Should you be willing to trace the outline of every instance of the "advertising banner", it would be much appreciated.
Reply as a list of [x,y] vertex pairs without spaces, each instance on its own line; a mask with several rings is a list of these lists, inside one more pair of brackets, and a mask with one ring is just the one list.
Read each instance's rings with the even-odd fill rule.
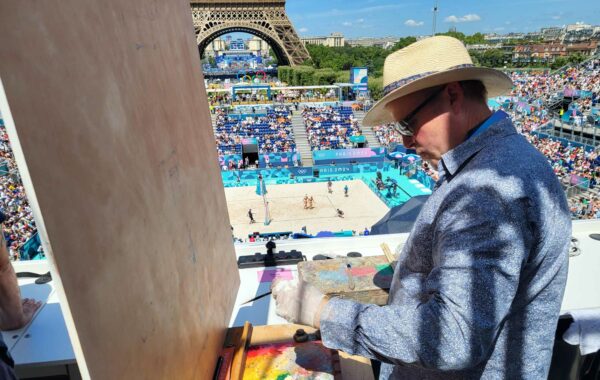
[[313,151],[313,160],[315,164],[320,165],[335,163],[368,162],[374,162],[383,161],[386,153],[386,149],[382,147],[377,148],[365,148],[349,149],[327,150]]
[[277,153],[259,154],[259,168],[266,168],[268,163],[272,167],[290,167],[299,166],[301,163],[301,156],[296,152],[285,152],[281,153]]
[[352,67],[350,71],[350,81],[354,86],[355,89],[363,90],[367,90],[368,80],[368,68],[364,67]]

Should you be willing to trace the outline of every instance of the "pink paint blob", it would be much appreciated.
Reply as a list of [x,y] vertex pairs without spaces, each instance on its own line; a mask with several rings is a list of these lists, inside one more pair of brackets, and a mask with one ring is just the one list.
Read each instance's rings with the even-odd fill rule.
[[350,271],[351,275],[359,277],[360,276],[367,276],[372,275],[376,273],[376,269],[373,267],[358,267],[356,268],[351,268]]
[[279,278],[285,280],[293,280],[293,274],[291,270],[287,269],[275,269],[273,270],[268,270],[258,271],[257,274],[258,280],[260,283],[271,282],[276,278]]

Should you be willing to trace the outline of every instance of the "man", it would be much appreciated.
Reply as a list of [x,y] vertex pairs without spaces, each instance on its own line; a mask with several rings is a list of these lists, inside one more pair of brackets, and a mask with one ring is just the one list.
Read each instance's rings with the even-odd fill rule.
[[248,214],[248,216],[250,220],[250,224],[256,223],[255,222],[252,211],[253,210],[249,209]]
[[439,36],[421,40],[388,56],[384,68],[384,96],[364,118],[365,125],[380,125],[395,121],[406,148],[414,149],[425,160],[438,169],[440,177],[435,190],[424,206],[398,259],[387,305],[383,307],[323,296],[314,286],[305,283],[277,281],[272,285],[278,313],[288,319],[320,327],[323,342],[328,347],[382,361],[380,379],[544,379],[548,376],[555,330],[566,281],[571,224],[565,194],[543,155],[517,133],[508,116],[501,111],[491,114],[485,98],[508,92],[512,84],[508,76],[491,69],[474,67],[467,51],[459,40]]
[[[9,259],[9,254],[4,236],[2,223],[0,221],[0,330],[15,330],[26,326],[32,319],[36,311],[41,307],[41,302],[29,298],[21,299],[20,291],[14,269]],[[14,362],[0,334],[0,379],[17,379],[13,370]],[[5,218],[3,213],[0,211],[0,220],[3,222]]]

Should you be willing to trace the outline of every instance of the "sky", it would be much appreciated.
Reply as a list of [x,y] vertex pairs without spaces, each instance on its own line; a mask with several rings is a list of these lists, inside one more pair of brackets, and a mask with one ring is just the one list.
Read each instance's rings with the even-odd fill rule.
[[[346,38],[423,35],[432,34],[432,11],[435,0],[418,1],[402,0],[286,0],[286,10],[297,32],[303,37],[328,35],[333,32],[342,32]],[[478,32],[486,33],[533,32],[543,27],[558,26],[582,22],[594,25],[600,25],[600,0],[503,0],[499,1],[479,0],[438,0],[437,32],[444,32],[453,26],[459,31],[469,35]]]

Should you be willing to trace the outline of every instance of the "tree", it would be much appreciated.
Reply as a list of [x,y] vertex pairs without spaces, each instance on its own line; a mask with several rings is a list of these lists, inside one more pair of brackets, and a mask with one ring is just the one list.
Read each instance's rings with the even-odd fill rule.
[[442,33],[438,33],[435,35],[448,36],[449,36],[457,39],[464,43],[465,43],[465,39],[466,37],[464,33],[455,31],[447,31],[449,32]]
[[410,36],[408,37],[404,37],[399,40],[395,44],[392,48],[392,51],[396,51],[405,47],[417,41],[416,37]]
[[482,53],[475,52],[471,52],[472,57],[475,57],[474,62],[477,61],[478,64],[485,67],[500,67],[504,66],[505,59],[505,55],[503,51],[498,49],[489,49]]
[[552,62],[551,67],[554,71],[555,70],[564,66],[568,63],[568,61],[566,57],[558,57]]
[[585,57],[580,52],[576,52],[576,53],[569,55],[567,59],[569,63],[574,64],[578,64],[584,61],[585,59]]
[[464,39],[464,43],[468,45],[483,44],[487,43],[486,42],[486,41],[483,34],[478,32],[470,36],[465,36]]
[[377,78],[370,78],[368,84],[368,88],[370,92],[372,99],[376,100],[380,99],[383,95],[383,80],[382,76]]
[[274,51],[270,46],[269,48],[269,55],[272,60],[272,61],[274,65],[278,65],[279,63],[279,61]]

